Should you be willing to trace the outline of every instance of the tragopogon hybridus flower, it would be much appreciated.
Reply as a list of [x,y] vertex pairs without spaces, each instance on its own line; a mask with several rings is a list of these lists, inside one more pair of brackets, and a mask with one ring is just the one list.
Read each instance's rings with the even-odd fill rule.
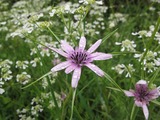
[[73,49],[73,47],[69,45],[66,41],[61,41],[61,48],[63,49],[58,49],[51,47],[52,50],[56,52],[65,57],[66,57],[66,61],[59,64],[55,66],[50,70],[53,72],[55,72],[60,70],[65,69],[65,73],[67,74],[73,71],[74,71],[72,77],[72,87],[75,88],[77,87],[79,79],[80,79],[81,72],[81,68],[82,66],[86,66],[96,73],[97,75],[102,76],[104,75],[104,72],[98,67],[92,63],[95,60],[104,60],[112,58],[112,56],[111,54],[107,54],[99,52],[94,52],[99,46],[100,45],[102,40],[99,40],[95,43],[87,50],[85,50],[86,43],[86,39],[85,37],[81,37],[79,44],[79,47]]
[[151,99],[155,99],[159,96],[159,92],[157,88],[150,90],[149,90],[147,82],[143,80],[141,80],[137,82],[135,88],[135,92],[134,90],[124,91],[125,95],[129,97],[134,97],[135,103],[136,106],[141,107],[142,107],[144,115],[146,119],[147,120],[148,120],[149,113],[148,111],[147,104],[149,104],[149,101],[153,100]]

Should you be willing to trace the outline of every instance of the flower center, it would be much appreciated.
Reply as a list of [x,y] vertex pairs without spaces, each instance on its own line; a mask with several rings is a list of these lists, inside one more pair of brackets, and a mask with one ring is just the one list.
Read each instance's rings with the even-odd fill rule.
[[90,58],[88,53],[86,51],[76,50],[74,51],[73,51],[69,58],[72,62],[73,63],[79,66],[81,66],[89,62],[90,62],[91,58]]
[[149,93],[147,89],[142,85],[140,85],[140,88],[136,91],[135,96],[137,100],[141,102],[144,101],[148,101],[149,99]]

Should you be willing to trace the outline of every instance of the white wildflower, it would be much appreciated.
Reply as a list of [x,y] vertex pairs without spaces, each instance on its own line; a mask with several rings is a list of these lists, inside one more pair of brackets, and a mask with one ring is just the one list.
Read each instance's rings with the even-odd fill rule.
[[56,11],[56,9],[51,9],[53,10],[49,13],[51,17],[53,17]]
[[121,51],[126,51],[124,50],[131,52],[135,52],[135,51],[134,47],[135,49],[136,45],[134,42],[135,41],[131,41],[127,39],[121,42],[117,42],[114,44],[119,45],[121,45],[122,49],[121,47]]
[[17,82],[18,82],[24,85],[28,83],[30,81],[31,77],[30,75],[25,72],[21,72],[23,73],[17,75],[16,78]]
[[160,58],[156,58],[158,59],[154,59],[154,62],[156,66],[160,66]]
[[40,58],[34,58],[34,60],[31,60],[30,63],[32,66],[32,67],[36,67],[38,62],[39,63],[40,63],[41,66],[42,64],[40,60]]
[[16,67],[15,65],[16,68],[25,69],[28,67],[29,62],[27,61],[16,61]]
[[2,85],[5,83],[3,82],[2,82],[1,78],[0,80],[0,94],[2,94],[6,91],[2,88]]
[[136,70],[134,69],[132,64],[130,64],[126,66],[123,64],[119,64],[111,69],[115,70],[118,74],[126,73],[125,77],[131,77],[131,73],[132,73]]

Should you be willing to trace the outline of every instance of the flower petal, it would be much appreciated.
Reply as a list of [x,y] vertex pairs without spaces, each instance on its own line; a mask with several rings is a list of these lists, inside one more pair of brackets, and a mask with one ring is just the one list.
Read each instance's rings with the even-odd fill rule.
[[79,44],[79,48],[82,50],[84,50],[84,49],[86,45],[86,38],[85,37],[81,37]]
[[72,83],[71,83],[73,88],[76,88],[78,84],[78,82],[80,78],[81,72],[81,68],[79,67],[75,69],[72,76]]
[[150,98],[148,99],[155,99],[159,97],[159,92],[157,88],[154,89],[150,91],[149,90],[149,94],[148,92]]
[[104,77],[104,72],[97,66],[91,63],[89,63],[85,65],[98,75],[102,77],[103,75]]
[[0,88],[0,94],[3,94],[5,92],[4,89]]
[[74,51],[73,47],[69,45],[66,41],[62,40],[61,43],[61,47],[65,52],[70,53],[72,51]]
[[143,104],[142,107],[144,115],[146,120],[148,120],[149,114],[149,112],[146,104]]
[[56,48],[50,47],[50,49],[65,57],[67,57],[67,53],[66,53],[61,50]]
[[148,83],[144,80],[140,80],[135,84],[146,84]]
[[129,97],[135,96],[134,95],[134,93],[133,92],[124,90],[125,95]]
[[142,107],[143,106],[142,102],[135,100],[135,104],[139,107]]
[[64,69],[69,66],[71,65],[69,61],[64,61],[66,62],[63,62],[55,66],[50,70],[53,72],[54,72]]
[[68,74],[74,70],[77,66],[72,64],[70,66],[65,69],[65,73]]
[[92,60],[106,60],[112,58],[112,55],[111,54],[107,54],[99,52],[94,52],[96,53],[91,54]]
[[90,47],[87,52],[90,53],[94,52],[99,46],[101,44],[102,40],[101,39],[99,40]]

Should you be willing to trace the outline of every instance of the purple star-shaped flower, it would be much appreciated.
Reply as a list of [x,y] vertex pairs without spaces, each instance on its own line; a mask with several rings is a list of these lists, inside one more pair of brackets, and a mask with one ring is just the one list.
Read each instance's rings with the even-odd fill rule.
[[75,48],[74,50],[72,46],[71,46],[65,41],[61,41],[61,49],[59,49],[51,47],[52,50],[65,57],[66,57],[66,61],[59,64],[55,66],[50,70],[53,72],[55,72],[60,70],[65,69],[65,73],[67,74],[73,71],[72,82],[72,87],[75,88],[77,87],[79,79],[80,79],[81,71],[82,66],[86,66],[96,73],[96,74],[100,76],[104,76],[104,72],[98,67],[92,63],[95,60],[104,60],[112,58],[112,56],[111,54],[107,54],[99,52],[94,52],[99,46],[100,45],[102,41],[101,39],[99,40],[95,43],[87,50],[85,50],[86,43],[86,39],[85,37],[81,37],[79,44],[79,47]]
[[125,95],[129,97],[134,97],[135,103],[136,106],[141,107],[142,107],[144,115],[146,119],[147,120],[148,120],[149,112],[147,106],[148,103],[149,105],[149,101],[150,101],[159,97],[159,90],[157,88],[150,90],[148,89],[148,85],[146,81],[142,80],[141,80],[137,82],[135,88],[135,92],[134,90],[124,91]]

